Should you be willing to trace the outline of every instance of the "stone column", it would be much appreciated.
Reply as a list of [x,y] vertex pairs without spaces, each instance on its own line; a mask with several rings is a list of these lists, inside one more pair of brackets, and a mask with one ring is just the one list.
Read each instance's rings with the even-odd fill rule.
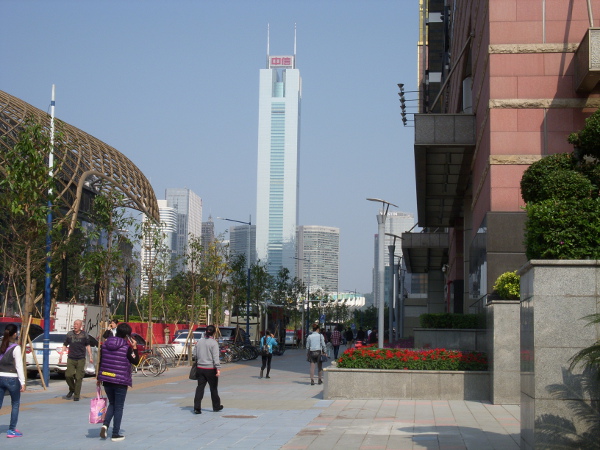
[[520,346],[520,300],[503,300],[495,299],[488,302],[486,306],[487,326],[487,352],[490,364],[491,379],[490,400],[493,404],[520,404],[520,366],[519,362]]
[[577,352],[594,344],[600,337],[600,326],[585,326],[588,322],[583,317],[600,312],[600,260],[532,260],[520,269],[521,281],[521,444],[521,449],[547,448],[551,445],[567,448],[595,448],[598,444],[598,436],[590,435],[590,424],[597,424],[599,420],[597,405],[600,400],[600,391],[595,374],[589,376],[579,367],[569,372],[570,360]]

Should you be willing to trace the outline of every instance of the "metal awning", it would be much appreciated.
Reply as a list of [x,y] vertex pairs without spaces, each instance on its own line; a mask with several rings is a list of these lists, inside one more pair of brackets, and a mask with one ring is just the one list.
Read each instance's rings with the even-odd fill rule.
[[457,218],[463,217],[464,195],[469,183],[471,162],[475,146],[475,116],[471,114],[415,114],[415,142],[414,146],[417,193],[418,222],[421,227],[453,227]]

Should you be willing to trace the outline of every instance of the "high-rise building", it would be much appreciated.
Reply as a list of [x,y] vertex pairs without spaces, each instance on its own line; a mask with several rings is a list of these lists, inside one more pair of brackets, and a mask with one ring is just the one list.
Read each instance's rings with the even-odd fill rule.
[[191,236],[201,239],[202,223],[202,199],[195,193],[187,188],[167,188],[165,194],[168,206],[175,209],[177,213],[177,229],[174,248],[175,264],[174,272],[177,273],[186,269],[183,259],[184,255],[187,253],[189,240]]
[[311,287],[311,290],[320,288],[327,292],[338,292],[339,265],[339,228],[320,226],[297,226],[297,247],[298,251],[296,259],[296,271],[297,275],[303,282]]
[[210,215],[207,222],[202,222],[202,228],[201,237],[202,245],[203,249],[207,249],[211,243],[215,240],[214,227],[214,223]]
[[[240,225],[238,226],[233,226],[229,228],[229,234],[230,238],[229,245],[229,251],[231,255],[243,254],[246,258],[248,254],[248,225]],[[256,261],[256,225],[250,225],[250,264],[254,264]]]
[[[153,270],[157,269],[157,265],[162,266],[160,271],[156,271],[160,278],[154,281],[164,283],[171,278],[171,266],[173,259],[174,248],[176,244],[177,220],[177,211],[173,208],[167,206],[167,200],[157,200],[160,217],[160,228],[152,226],[153,233],[147,233],[143,238],[140,252],[142,268],[141,273],[141,290],[142,294],[148,293],[149,270]],[[154,244],[154,232],[156,232],[156,237],[161,237],[159,244],[160,248],[158,250]],[[142,219],[144,223],[149,219],[144,215]],[[155,259],[159,257],[158,261]]]
[[[393,272],[393,268],[390,264],[389,250],[389,246],[394,244],[394,237],[389,235],[394,235],[399,236],[395,239],[394,264],[397,266],[402,256],[402,244],[401,240],[402,234],[412,229],[415,224],[414,214],[397,211],[391,211],[387,213],[385,224],[385,242],[384,247],[385,251],[384,260],[385,265],[384,272],[385,279],[384,283],[385,289],[384,297],[386,303],[389,303],[391,295],[390,286],[390,278]],[[374,298],[378,299],[379,275],[377,268],[379,257],[379,237],[376,233],[374,237],[374,260],[373,281],[373,288]]]
[[294,41],[294,54],[285,56],[271,56],[267,45],[267,67],[260,70],[257,184],[256,243],[258,259],[268,264],[268,272],[274,275],[283,267],[287,267],[293,276],[295,272],[294,257],[296,253],[295,239],[298,213],[298,170],[300,131],[301,77],[296,65],[296,46]]

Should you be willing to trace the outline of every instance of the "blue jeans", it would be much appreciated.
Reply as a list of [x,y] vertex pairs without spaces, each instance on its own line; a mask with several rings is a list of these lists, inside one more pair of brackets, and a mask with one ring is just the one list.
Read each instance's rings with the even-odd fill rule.
[[17,424],[19,412],[20,400],[20,392],[21,386],[19,381],[17,377],[0,377],[0,408],[2,407],[4,396],[7,389],[11,398],[11,402],[12,408],[11,413],[11,417],[9,426],[9,430],[15,430]]
[[109,403],[103,424],[108,427],[110,424],[112,419],[114,418],[112,435],[114,436],[119,435],[121,423],[128,386],[107,382],[103,382],[103,384]]

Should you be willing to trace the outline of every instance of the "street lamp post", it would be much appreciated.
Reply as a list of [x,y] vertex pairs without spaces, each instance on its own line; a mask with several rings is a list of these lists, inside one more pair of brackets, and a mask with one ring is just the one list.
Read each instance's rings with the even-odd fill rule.
[[[394,237],[392,245],[388,246],[389,254],[389,262],[391,270],[390,273],[390,279],[391,287],[390,291],[391,295],[388,318],[389,331],[389,341],[392,342],[393,338],[393,322],[396,317],[399,317],[398,290],[398,281],[397,272],[395,268],[395,259],[396,239],[403,239],[402,237],[391,233],[384,233],[388,236]],[[396,320],[397,330],[400,328],[400,319]],[[396,332],[396,340],[398,336]]]
[[[310,277],[311,271],[310,260],[306,258],[292,257],[294,259],[307,262],[308,264],[308,273],[307,296],[307,311],[306,328],[306,332],[310,331],[309,330],[310,310]],[[305,332],[304,309],[304,304],[302,310],[302,332],[303,348],[305,348]],[[303,275],[302,273],[302,278],[304,278]]]
[[385,223],[387,214],[390,205],[396,207],[398,206],[392,203],[376,198],[367,198],[368,201],[381,202],[382,204],[382,208],[377,215],[378,227],[378,309],[378,347],[383,349],[384,343],[384,323],[385,301],[385,294],[384,296],[385,286],[384,274],[385,276],[384,257]]
[[249,340],[250,334],[249,318],[250,310],[251,283],[251,265],[250,261],[251,253],[251,241],[250,237],[251,233],[251,214],[248,222],[225,218],[217,217],[219,219],[243,224],[248,225],[247,238],[247,256],[246,260],[247,266],[247,291],[246,314],[246,336]]

